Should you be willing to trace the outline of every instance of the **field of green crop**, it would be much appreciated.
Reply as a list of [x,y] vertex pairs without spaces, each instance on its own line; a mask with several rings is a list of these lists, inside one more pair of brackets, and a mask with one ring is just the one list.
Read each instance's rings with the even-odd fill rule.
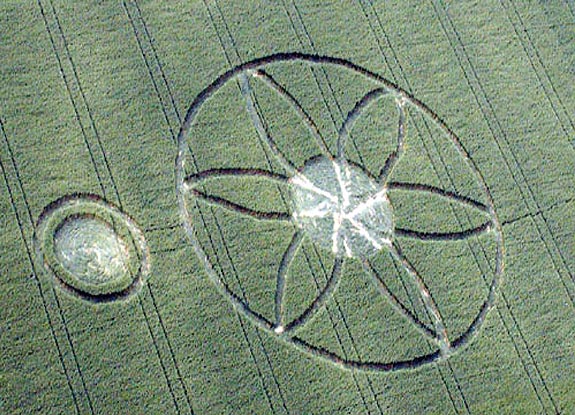
[[366,414],[575,414],[575,4],[572,0],[428,1],[199,0],[33,1],[3,0],[0,9],[0,414],[271,414],[275,415]]

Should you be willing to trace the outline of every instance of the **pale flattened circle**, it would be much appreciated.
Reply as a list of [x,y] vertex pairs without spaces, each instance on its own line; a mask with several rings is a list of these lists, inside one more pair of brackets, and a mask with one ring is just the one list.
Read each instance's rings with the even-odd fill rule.
[[290,178],[293,215],[296,224],[317,244],[332,251],[336,256],[357,257],[369,257],[390,244],[393,232],[393,212],[386,190],[360,168],[341,160],[333,160],[326,157],[321,157],[308,162],[299,175]]
[[130,259],[130,254],[127,244],[115,233],[113,228],[101,220],[91,217],[75,217],[64,222],[54,235],[54,251],[62,267],[82,281],[96,286],[106,284],[126,277],[128,273],[128,263]]
[[94,302],[106,302],[126,298],[139,291],[149,271],[149,254],[144,236],[134,221],[116,207],[94,195],[75,195],[61,198],[47,206],[41,215],[36,228],[35,241],[38,256],[59,287],[82,299]]

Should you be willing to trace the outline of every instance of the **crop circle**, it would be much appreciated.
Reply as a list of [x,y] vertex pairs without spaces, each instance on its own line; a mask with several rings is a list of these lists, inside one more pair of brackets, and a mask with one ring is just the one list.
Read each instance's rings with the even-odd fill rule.
[[133,220],[114,206],[95,195],[75,195],[59,199],[46,207],[40,217],[36,230],[37,253],[42,263],[58,285],[66,291],[82,299],[94,302],[107,302],[129,297],[140,289],[147,275],[149,268],[147,246],[143,235]]
[[[238,311],[264,330],[312,356],[345,368],[383,372],[410,369],[447,358],[468,344],[476,336],[495,300],[495,292],[503,271],[503,236],[490,191],[475,163],[459,139],[428,106],[387,79],[344,59],[290,52],[252,60],[225,72],[201,92],[190,105],[178,136],[176,186],[183,226],[210,279]],[[410,334],[397,332],[395,339],[416,335],[421,346],[411,346],[389,358],[386,349],[374,360],[356,349],[354,358],[345,352],[342,342],[330,349],[322,343],[326,326],[318,323],[318,332],[309,333],[308,328],[324,317],[329,305],[341,308],[331,300],[348,272],[367,274],[373,288],[386,304],[385,313],[397,313]],[[309,67],[313,75],[319,67],[325,74],[344,71],[342,84],[354,91],[365,88],[338,127],[335,139],[326,141],[326,131],[314,117],[318,111],[314,104],[322,99],[310,99],[307,103],[315,113],[301,103],[298,94],[289,89],[305,78],[290,72]],[[350,158],[352,132],[370,108],[389,101],[394,110],[382,118],[397,120],[392,128],[377,129],[371,139],[377,141],[391,131],[393,135],[393,149],[373,155],[377,171]],[[245,117],[251,121],[252,130],[230,121],[225,137],[247,142],[241,134],[253,134],[268,164],[254,166],[250,156],[257,146],[239,163],[240,156],[227,148],[235,144],[230,140],[225,146],[213,139],[214,120],[201,119],[203,112],[214,115],[214,111],[237,111],[238,106],[228,105],[236,94],[244,105]],[[438,259],[443,255],[442,244],[451,244],[445,251],[450,253],[449,262],[472,256],[472,245],[478,244],[485,257],[485,266],[475,259],[482,298],[473,298],[473,310],[456,310],[465,304],[467,293],[461,296],[448,290],[470,280],[463,267],[456,285],[443,277],[455,273]],[[463,177],[449,184],[411,180],[433,162],[432,156],[424,156],[429,145]],[[279,132],[265,116],[266,111],[260,101],[275,99],[284,104],[277,104],[266,116],[280,118],[286,129],[283,145],[273,136]],[[308,272],[315,281],[314,298],[309,300],[301,289],[288,294],[288,286]],[[366,349],[393,348],[399,343],[384,331]],[[364,331],[376,326],[362,323],[370,319],[361,312],[362,305],[349,310],[358,314],[351,318]],[[268,299],[272,306],[263,305],[265,291],[257,282],[275,279],[275,288]],[[290,123],[279,108],[285,104],[298,120]],[[311,144],[297,139],[293,131],[306,131]],[[261,272],[259,264],[272,270],[272,275],[260,275],[259,280],[252,275]],[[417,207],[437,204],[442,208],[417,213]],[[399,283],[384,279],[382,272],[402,279],[403,289]],[[203,139],[198,131],[206,128],[206,139],[193,150],[195,142]],[[293,313],[294,298],[306,303]],[[447,312],[463,319],[446,323]],[[293,143],[299,142],[306,158],[299,155]],[[358,292],[349,293],[352,299],[364,299]],[[275,247],[281,254],[279,258],[271,259]],[[215,185],[236,179],[236,185]],[[323,274],[325,282],[318,282],[315,273]],[[285,71],[275,69],[286,65],[294,65]],[[447,268],[429,272],[433,265]],[[294,88],[304,95],[309,88]],[[331,327],[337,332],[336,324],[331,317]],[[410,135],[410,122],[417,131]],[[225,238],[238,238],[230,245]],[[379,324],[392,324],[390,317]],[[227,114],[218,114],[224,124]],[[398,210],[410,217],[398,217]],[[377,148],[372,141],[366,147]],[[340,318],[347,319],[340,308]],[[204,166],[198,160],[209,160]],[[316,257],[318,266],[310,258]]]

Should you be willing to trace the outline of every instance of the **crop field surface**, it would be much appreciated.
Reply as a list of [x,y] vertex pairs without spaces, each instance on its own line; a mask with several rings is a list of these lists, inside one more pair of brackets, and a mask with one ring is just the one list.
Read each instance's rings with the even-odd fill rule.
[[5,0],[0,7],[0,414],[266,414],[279,415],[362,414],[575,414],[575,3],[570,0],[538,1],[330,1],[119,0],[115,1]]

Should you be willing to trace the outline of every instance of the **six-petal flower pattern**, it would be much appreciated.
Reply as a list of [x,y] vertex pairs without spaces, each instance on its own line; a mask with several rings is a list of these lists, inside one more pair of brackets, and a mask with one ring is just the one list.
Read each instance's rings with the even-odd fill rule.
[[[458,139],[437,116],[422,103],[403,90],[375,74],[342,59],[292,53],[272,56],[252,61],[226,72],[200,94],[190,108],[180,134],[177,176],[180,205],[185,227],[211,279],[242,313],[262,327],[310,353],[346,367],[379,370],[389,370],[415,366],[447,356],[470,339],[482,323],[493,302],[494,291],[503,267],[501,230],[488,189],[481,175]],[[424,352],[386,361],[361,357],[358,351],[355,358],[314,343],[302,334],[310,321],[318,318],[334,298],[338,283],[347,272],[354,277],[361,268],[377,292],[432,348],[432,352]],[[454,339],[445,322],[445,314],[429,285],[435,275],[423,275],[407,252],[409,247],[463,241],[469,244],[482,238],[492,239],[494,260],[479,270],[484,283],[484,298]],[[332,140],[289,86],[277,79],[269,68],[279,64],[306,64],[319,86],[318,69],[330,81],[324,66],[351,73],[365,80],[368,87],[351,105]],[[199,121],[199,115],[217,93],[226,97],[223,104],[214,106],[216,111],[241,111],[230,103],[234,94],[239,97],[249,125],[229,121],[231,134],[240,142],[248,135],[255,138],[266,161],[257,166],[247,160],[257,152],[239,144],[235,149],[211,140],[211,146],[218,148],[208,168],[199,168],[208,141],[194,145],[194,125],[209,125],[214,110],[205,110],[206,118]],[[446,156],[468,184],[479,191],[465,193],[450,175],[451,188],[429,180],[415,180],[430,176],[422,165],[432,157],[417,159],[431,144],[444,166]],[[323,273],[326,281],[321,284],[316,277],[313,295],[306,297],[304,283],[300,291],[305,306],[294,312],[286,293],[304,267],[311,274]],[[271,308],[258,310],[257,301],[250,301],[247,291],[271,279],[266,276],[258,276],[264,263],[274,270]],[[374,124],[372,141],[363,139],[368,151],[356,149],[363,133],[356,126],[363,118]],[[242,255],[241,246],[235,252],[234,241],[244,245],[251,234],[266,235],[249,250],[253,255]],[[408,281],[407,297],[401,297],[389,281],[394,278]],[[243,221],[254,228],[246,235],[234,234],[234,223]],[[272,119],[275,115],[289,136],[280,143]],[[265,110],[264,102],[279,98],[283,109]],[[389,140],[387,154],[375,154],[378,140]],[[243,148],[248,166],[237,166],[235,158]],[[281,249],[281,258],[267,259],[278,245]],[[232,214],[220,219],[213,210],[223,210]],[[240,267],[253,277],[238,278]],[[316,267],[305,249],[316,254]],[[236,274],[235,284],[226,278],[227,273]],[[228,164],[224,161],[226,151],[233,153]],[[380,266],[382,256],[390,259],[385,267]],[[435,223],[440,223],[440,229],[427,229]],[[298,151],[307,156],[297,162]],[[455,230],[445,225],[455,221]],[[422,130],[428,132],[427,142],[423,137]],[[362,154],[367,154],[370,161],[362,160]],[[386,119],[378,129],[379,119]],[[269,222],[277,225],[261,226]]]

